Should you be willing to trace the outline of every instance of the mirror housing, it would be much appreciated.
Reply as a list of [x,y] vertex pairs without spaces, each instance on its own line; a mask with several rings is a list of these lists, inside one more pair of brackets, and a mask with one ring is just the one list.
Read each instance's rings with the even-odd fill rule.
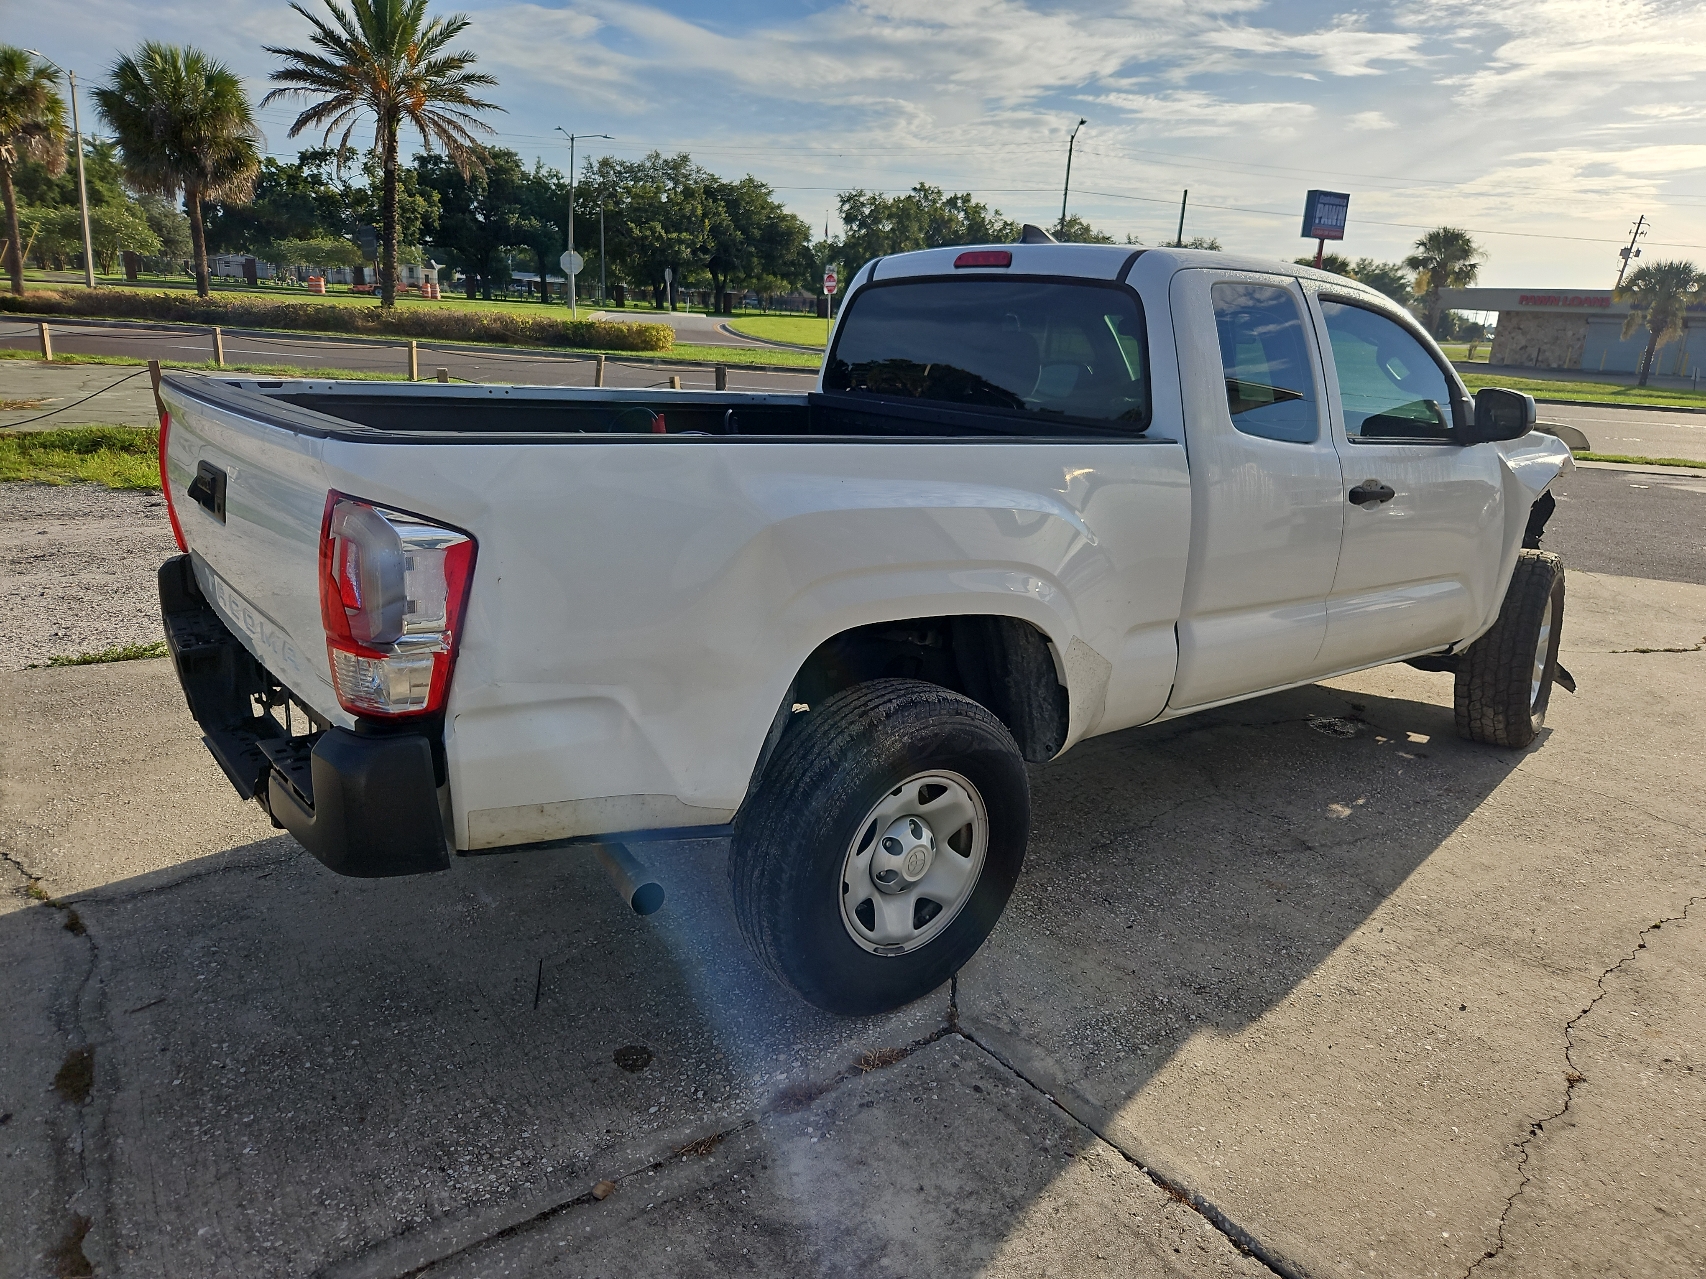
[[1535,401],[1531,395],[1501,387],[1485,387],[1475,393],[1472,419],[1459,432],[1459,441],[1466,445],[1485,442],[1515,440],[1527,434],[1535,428],[1537,417]]

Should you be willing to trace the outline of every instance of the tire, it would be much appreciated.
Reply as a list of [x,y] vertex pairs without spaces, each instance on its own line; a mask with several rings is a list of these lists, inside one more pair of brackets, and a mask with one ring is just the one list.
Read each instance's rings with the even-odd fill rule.
[[[1028,778],[1019,750],[1007,729],[982,705],[937,685],[909,679],[877,679],[840,691],[793,723],[736,823],[730,861],[731,885],[738,922],[746,940],[770,971],[815,1006],[837,1014],[869,1015],[901,1007],[940,986],[977,951],[1001,915],[1022,867],[1030,820]],[[905,848],[884,832],[913,832]],[[892,886],[878,893],[876,878],[886,878]]]
[[1542,728],[1555,678],[1564,611],[1565,579],[1562,561],[1556,554],[1524,549],[1519,555],[1499,617],[1491,629],[1464,652],[1456,673],[1455,712],[1458,735],[1473,741],[1515,749],[1529,746]]

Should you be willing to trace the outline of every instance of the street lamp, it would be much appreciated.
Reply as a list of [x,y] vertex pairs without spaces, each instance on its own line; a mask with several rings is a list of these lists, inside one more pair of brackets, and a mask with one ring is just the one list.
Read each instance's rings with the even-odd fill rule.
[[74,140],[84,253],[85,277],[86,286],[92,290],[95,286],[92,247],[79,116],[77,102],[75,73],[61,66],[36,50],[24,50],[66,75],[69,81],[74,129]]
[[[572,255],[575,251],[574,226],[575,168],[575,145],[578,138],[600,138],[611,141],[611,135],[578,135],[567,131],[560,126],[556,126],[556,131],[563,132],[570,142],[571,148],[570,179],[570,197],[568,227],[568,252]],[[568,278],[568,301],[573,315],[576,307],[576,271],[566,271]]]
[[1070,183],[1070,173],[1076,136],[1078,132],[1088,120],[1081,118],[1073,130],[1069,138],[1069,149],[1063,191],[1062,209],[1059,226],[1060,231],[1064,236],[1067,213],[1067,206]]

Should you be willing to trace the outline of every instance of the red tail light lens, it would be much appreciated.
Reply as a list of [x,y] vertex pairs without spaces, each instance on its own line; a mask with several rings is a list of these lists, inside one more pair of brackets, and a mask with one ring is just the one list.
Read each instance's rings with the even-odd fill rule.
[[333,492],[329,495],[323,523],[320,562],[320,595],[334,690],[343,709],[357,715],[391,717],[425,714],[441,710],[447,695],[474,565],[476,543],[467,533]]
[[157,450],[162,492],[165,502],[171,529],[180,552],[187,552],[188,548],[176,513],[167,472],[168,443],[170,424],[169,413],[162,411],[160,415],[160,425]]
[[955,268],[989,268],[993,267],[1006,268],[1012,265],[1012,252],[1005,250],[964,251],[956,257],[954,264]]

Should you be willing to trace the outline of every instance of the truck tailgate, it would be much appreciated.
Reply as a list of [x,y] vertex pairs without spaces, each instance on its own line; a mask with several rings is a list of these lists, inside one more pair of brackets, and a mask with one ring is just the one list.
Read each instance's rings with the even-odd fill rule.
[[240,398],[203,380],[167,375],[160,391],[169,415],[165,479],[202,591],[228,626],[305,703],[332,722],[348,727],[353,721],[333,695],[319,601],[318,568],[320,534],[329,488],[322,459],[323,439],[273,426],[242,411]]

